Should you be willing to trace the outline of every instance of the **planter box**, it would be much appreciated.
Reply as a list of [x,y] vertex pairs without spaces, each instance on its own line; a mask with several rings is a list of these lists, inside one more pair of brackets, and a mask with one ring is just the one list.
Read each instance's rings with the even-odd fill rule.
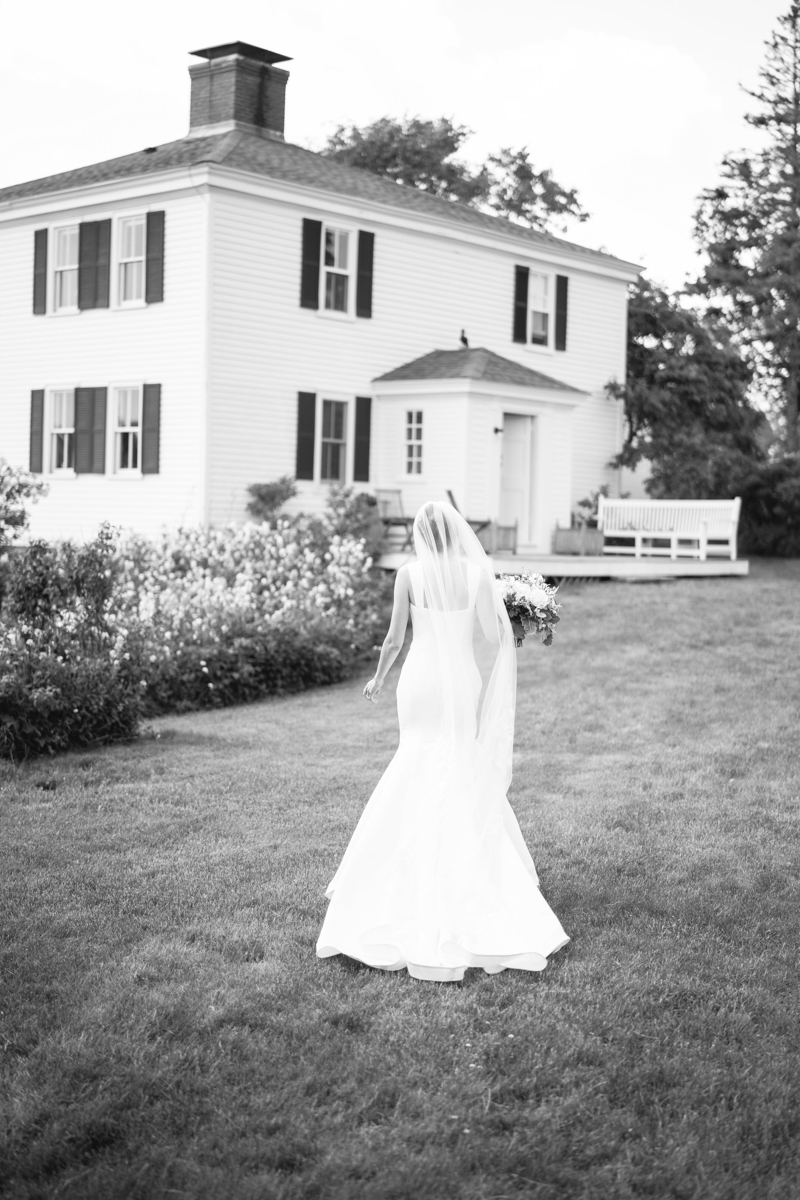
[[598,556],[603,554],[604,536],[601,530],[585,526],[577,529],[565,529],[557,528],[555,532],[553,549],[555,554],[583,556]]

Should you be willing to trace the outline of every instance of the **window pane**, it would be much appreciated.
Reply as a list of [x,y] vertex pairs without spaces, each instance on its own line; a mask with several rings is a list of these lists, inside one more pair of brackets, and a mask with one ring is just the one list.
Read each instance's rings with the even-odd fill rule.
[[325,234],[325,265],[331,267],[336,266],[335,257],[335,230],[326,229]]
[[78,273],[76,269],[70,269],[57,272],[56,279],[56,308],[72,308],[77,307]]
[[120,301],[142,300],[143,296],[143,260],[134,260],[129,262],[122,263],[120,267]]
[[348,256],[349,234],[345,232],[338,232],[338,250],[336,266],[345,272],[348,268]]
[[138,389],[131,389],[129,392],[129,424],[133,427],[138,427],[139,423],[139,419],[140,397]]
[[78,263],[78,226],[60,228],[56,232],[56,268],[76,267]]
[[327,272],[326,277],[326,290],[325,307],[330,310],[347,312],[348,276]]
[[546,275],[531,273],[529,279],[529,296],[532,309],[545,311],[549,309],[548,296],[548,286],[549,280]]
[[117,394],[117,424],[119,428],[124,427],[128,425],[127,416],[127,406],[128,394],[127,389],[118,389]]
[[534,311],[531,315],[531,342],[538,344],[546,344],[548,340],[549,317],[548,313]]
[[144,254],[144,243],[145,223],[143,218],[138,218],[133,227],[134,240],[133,243],[133,254],[137,257],[141,258]]
[[344,404],[340,402],[335,402],[334,407],[334,427],[333,434],[334,438],[341,440],[344,436]]

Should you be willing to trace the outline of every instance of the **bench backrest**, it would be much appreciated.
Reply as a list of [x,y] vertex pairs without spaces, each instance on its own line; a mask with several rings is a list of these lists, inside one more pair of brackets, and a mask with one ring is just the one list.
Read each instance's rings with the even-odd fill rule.
[[708,531],[715,530],[734,531],[738,523],[741,502],[739,497],[728,500],[699,500],[613,499],[599,496],[598,525],[606,534],[631,530],[653,532],[697,534],[705,524]]

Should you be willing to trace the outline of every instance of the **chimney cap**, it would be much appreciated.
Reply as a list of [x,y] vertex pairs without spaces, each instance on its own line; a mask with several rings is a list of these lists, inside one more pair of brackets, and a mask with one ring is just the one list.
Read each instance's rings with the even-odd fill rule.
[[201,57],[211,60],[236,54],[271,65],[285,61],[291,61],[290,57],[267,50],[241,41],[234,42],[189,52],[193,56]]

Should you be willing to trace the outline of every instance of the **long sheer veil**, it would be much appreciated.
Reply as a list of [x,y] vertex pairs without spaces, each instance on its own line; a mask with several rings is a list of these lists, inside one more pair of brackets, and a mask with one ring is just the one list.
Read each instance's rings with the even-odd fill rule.
[[[516,652],[512,628],[488,558],[470,524],[448,503],[433,501],[421,507],[414,522],[414,543],[423,586],[423,597],[415,596],[415,604],[431,610],[441,688],[441,727],[438,731],[439,746],[445,751],[443,767],[459,775],[469,768],[477,785],[504,796],[511,781],[516,690]],[[463,623],[475,609],[471,658],[465,645]],[[468,764],[463,761],[465,740],[475,746],[474,760]],[[480,674],[480,694],[476,701],[475,666]],[[447,746],[454,757],[448,764]]]

